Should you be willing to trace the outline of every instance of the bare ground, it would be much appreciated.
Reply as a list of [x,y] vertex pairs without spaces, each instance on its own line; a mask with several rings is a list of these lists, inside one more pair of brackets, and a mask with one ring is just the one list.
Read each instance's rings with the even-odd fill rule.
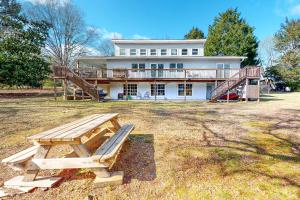
[[[129,122],[135,124],[136,128],[124,146],[117,161],[112,170],[125,170],[125,184],[115,187],[93,188],[93,181],[94,175],[91,171],[82,170],[46,171],[42,175],[60,175],[65,178],[59,185],[47,191],[37,190],[29,194],[15,196],[14,199],[82,199],[91,194],[97,199],[277,199],[300,199],[300,93],[288,93],[286,94],[272,94],[264,97],[263,102],[235,103],[225,103],[213,104],[205,102],[143,102],[139,101],[98,103],[89,101],[54,101],[53,98],[43,97],[15,99],[0,99],[0,160],[31,145],[25,141],[26,137],[93,113],[101,113],[118,112],[122,123]],[[0,184],[19,173],[1,164]],[[52,153],[61,155],[68,151],[67,147],[61,146]]]

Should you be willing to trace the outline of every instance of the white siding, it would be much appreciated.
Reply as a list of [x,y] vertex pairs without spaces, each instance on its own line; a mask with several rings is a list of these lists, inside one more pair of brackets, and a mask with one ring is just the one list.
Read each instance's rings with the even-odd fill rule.
[[108,69],[119,68],[127,68],[131,69],[132,62],[133,63],[144,63],[146,64],[146,68],[150,69],[150,65],[151,63],[155,63],[164,64],[164,68],[168,70],[170,63],[183,63],[184,67],[189,69],[192,68],[217,68],[217,63],[223,63],[230,64],[231,69],[232,68],[240,68],[240,61],[238,60],[230,60],[226,59],[222,60],[195,60],[191,59],[187,60],[181,59],[175,59],[169,60],[161,59],[157,58],[159,59],[146,60],[148,59],[142,60],[135,60],[133,59],[129,61],[127,60],[111,60],[107,62],[107,67]]
[[[178,96],[178,84],[183,84],[183,82],[157,82],[157,84],[165,84],[165,96],[157,96],[158,101],[159,100],[184,100],[184,96]],[[192,85],[192,96],[187,96],[186,99],[191,100],[205,100],[206,98],[206,87],[207,83],[197,82],[193,82]],[[137,92],[143,97],[144,97],[146,92],[150,93],[151,95],[151,84],[155,84],[152,82],[146,82],[142,83],[138,82],[139,83],[130,82],[130,84],[137,84]],[[111,83],[111,87],[110,91],[112,100],[113,99],[118,99],[118,93],[123,93],[123,84],[125,83],[121,83],[117,82],[119,83]],[[138,98],[136,96],[132,96],[133,100]],[[150,99],[155,99],[155,97],[154,96],[150,96]]]
[[[178,55],[181,55],[181,49],[188,49],[188,55],[186,56],[192,56],[192,49],[199,49],[199,56],[203,56],[204,54],[204,45],[201,43],[197,44],[115,44],[115,54],[116,56],[120,56],[120,49],[122,48],[126,49],[126,55],[129,56],[130,54],[129,49],[145,49],[149,50],[147,52],[148,57],[150,54],[150,49],[159,49],[157,50],[163,49],[167,49],[168,51],[167,55],[171,55],[170,50],[171,49],[178,49]],[[161,51],[158,51],[158,56],[160,56],[159,52]],[[136,55],[139,55],[139,51],[138,54]]]

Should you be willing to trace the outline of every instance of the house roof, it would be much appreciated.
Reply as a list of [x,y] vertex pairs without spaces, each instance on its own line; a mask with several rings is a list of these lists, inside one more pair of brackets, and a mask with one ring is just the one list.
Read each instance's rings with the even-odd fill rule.
[[198,39],[186,40],[180,39],[182,40],[176,39],[178,40],[172,39],[150,39],[134,39],[136,40],[130,39],[132,40],[126,39],[115,39],[111,41],[115,44],[200,44],[198,43],[203,44],[206,42],[206,39]]

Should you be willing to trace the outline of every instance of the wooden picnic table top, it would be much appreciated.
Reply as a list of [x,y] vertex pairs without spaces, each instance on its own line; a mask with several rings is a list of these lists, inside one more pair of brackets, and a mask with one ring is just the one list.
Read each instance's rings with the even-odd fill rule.
[[46,142],[63,142],[80,141],[80,138],[94,129],[103,124],[109,121],[117,118],[118,114],[119,113],[111,113],[109,114],[96,114],[88,116],[70,123],[66,124],[60,126],[43,132],[29,137],[26,140],[39,142],[41,143]]

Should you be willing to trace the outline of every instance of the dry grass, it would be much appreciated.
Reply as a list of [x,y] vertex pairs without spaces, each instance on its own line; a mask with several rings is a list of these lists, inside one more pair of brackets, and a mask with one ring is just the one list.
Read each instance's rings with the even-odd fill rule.
[[[50,174],[59,174],[65,177],[64,181],[57,187],[45,192],[37,190],[33,193],[14,197],[17,199],[82,199],[90,194],[100,199],[277,199],[300,199],[300,193],[300,99],[300,93],[273,94],[264,98],[261,103],[252,102],[248,103],[212,104],[204,102],[119,102],[99,103],[87,101],[83,102],[71,102],[55,101],[49,98],[0,99],[0,160],[30,145],[25,141],[25,137],[93,113],[119,112],[121,123],[131,122],[137,127],[124,146],[117,162],[112,170],[125,170],[125,184],[115,187],[108,187],[101,189],[91,187],[94,176],[89,170],[72,170],[44,172]],[[14,171],[1,164],[0,183],[16,175]],[[56,153],[62,153],[67,150],[61,148]]]

